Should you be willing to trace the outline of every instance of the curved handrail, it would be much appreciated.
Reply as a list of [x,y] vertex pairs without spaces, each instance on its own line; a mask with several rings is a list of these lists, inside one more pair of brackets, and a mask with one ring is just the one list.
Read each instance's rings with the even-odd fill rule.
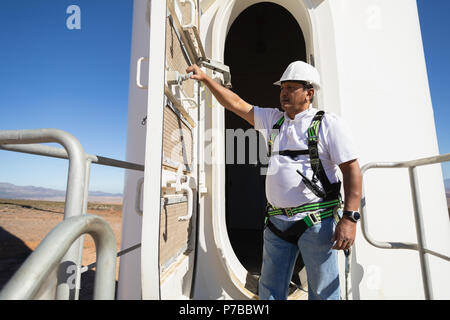
[[[365,189],[363,183],[362,190],[362,194],[360,207],[361,213],[361,228],[364,238],[373,246],[384,249],[400,249],[421,250],[417,244],[406,242],[384,242],[375,240],[369,233],[367,221],[366,222],[367,213],[365,197]],[[414,160],[399,162],[374,162],[364,165],[361,169],[361,173],[362,175],[370,169],[379,168],[411,168],[419,166],[427,165],[450,161],[450,154],[445,154],[443,155],[435,156]],[[445,260],[450,261],[450,257],[441,254],[425,248],[422,248],[425,252],[436,256]]]
[[[83,213],[83,206],[84,202],[87,166],[86,155],[80,142],[74,136],[69,133],[59,129],[48,128],[42,129],[10,130],[4,130],[0,131],[0,145],[5,144],[31,144],[55,142],[63,146],[68,155],[69,161],[68,175],[66,191],[64,211],[64,219],[75,216],[81,216]],[[75,262],[77,265],[81,265],[81,256],[82,240],[74,243],[63,259],[63,263],[61,265],[65,263]],[[57,298],[61,299],[65,299],[69,293],[66,284],[61,283],[57,285],[56,292]],[[75,296],[78,291],[75,287]]]
[[370,236],[366,219],[366,203],[364,187],[364,182],[362,188],[362,194],[360,207],[361,211],[361,227],[364,238],[372,245],[379,248],[388,249],[404,249],[417,250],[419,254],[424,291],[426,300],[433,299],[433,293],[430,280],[429,265],[428,260],[425,254],[431,254],[447,261],[450,261],[450,257],[425,248],[426,244],[423,225],[421,207],[420,193],[418,187],[418,182],[417,167],[419,166],[435,164],[443,162],[450,161],[450,154],[444,154],[420,159],[400,162],[372,163],[364,165],[361,169],[362,176],[368,170],[374,168],[407,168],[409,172],[411,192],[413,200],[414,215],[417,239],[417,244],[406,242],[385,242],[377,241]]
[[62,221],[49,233],[35,250],[26,260],[19,269],[9,281],[0,293],[0,300],[15,300],[32,299],[54,268],[56,268],[62,258],[74,241],[83,234],[88,233],[94,238],[97,252],[97,267],[94,286],[94,299],[101,299],[110,300],[114,299],[115,289],[116,247],[116,243],[114,234],[111,228],[101,217],[93,215],[86,215],[78,217],[72,217]]
[[65,208],[65,217],[80,215],[82,214],[82,206],[84,195],[84,191],[86,164],[86,157],[83,148],[78,140],[71,134],[62,130],[50,128],[51,129],[5,130],[0,131],[0,144],[25,144],[46,143],[55,142],[61,144],[67,152],[69,159],[69,169]]
[[[73,214],[73,209],[65,210],[65,217],[81,215],[86,212],[89,179],[90,163],[140,171],[144,171],[144,166],[139,164],[117,160],[97,155],[85,154],[79,142],[75,137],[64,131],[56,129],[36,129],[32,130],[0,131],[0,149],[9,151],[25,153],[69,160],[69,169],[71,168],[81,176],[83,172],[79,170],[79,163],[77,163],[73,155],[84,155],[86,165],[84,169],[86,176],[84,182],[85,190],[83,190],[84,203],[80,212]],[[68,263],[76,261],[81,267],[82,239],[77,242],[78,249],[75,245],[67,252],[61,267]],[[57,299],[66,299],[67,295],[72,296],[71,291],[67,289],[67,284],[59,283],[57,289]],[[57,148],[38,143],[40,142],[57,142],[65,148]],[[68,192],[66,198],[66,203],[70,203],[72,197]],[[74,298],[77,299],[78,289],[76,285]],[[65,274],[68,269],[61,268],[60,273]],[[73,185],[72,181],[68,178],[68,185]],[[79,280],[79,276],[77,276],[77,285]],[[73,167],[70,163],[74,163]],[[74,269],[78,272],[78,268]]]

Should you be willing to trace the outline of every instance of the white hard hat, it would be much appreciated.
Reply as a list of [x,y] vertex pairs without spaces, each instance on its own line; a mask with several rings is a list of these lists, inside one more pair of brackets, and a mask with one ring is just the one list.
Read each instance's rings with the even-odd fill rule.
[[302,61],[295,61],[290,64],[285,71],[282,76],[280,80],[274,83],[274,85],[278,85],[280,86],[283,81],[304,81],[308,82],[312,84],[315,90],[320,90],[320,76],[318,70],[313,66]]

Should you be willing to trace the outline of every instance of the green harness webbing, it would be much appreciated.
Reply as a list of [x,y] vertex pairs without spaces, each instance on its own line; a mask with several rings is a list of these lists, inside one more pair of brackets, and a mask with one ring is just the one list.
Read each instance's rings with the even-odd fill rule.
[[337,214],[335,214],[334,208],[320,213],[316,213],[312,212],[308,214],[301,220],[297,221],[290,227],[287,230],[281,231],[269,220],[267,218],[266,226],[276,235],[282,239],[293,244],[297,245],[299,239],[306,230],[310,227],[319,223],[323,220],[334,216],[336,218]]
[[316,211],[322,209],[333,208],[339,204],[340,200],[338,199],[330,201],[304,204],[298,207],[292,208],[278,208],[271,206],[271,209],[268,208],[267,213],[268,217],[279,215],[285,215],[291,217],[299,213],[312,211]]
[[[310,181],[300,172],[298,173],[302,175],[304,182],[308,188],[311,188],[314,193],[325,201],[340,199],[340,189],[341,183],[339,181],[333,184],[329,181],[319,157],[318,145],[319,139],[319,134],[322,120],[325,113],[324,111],[318,111],[313,118],[312,122],[307,130],[308,148],[307,150],[285,150],[276,152],[276,154],[288,156],[294,159],[296,156],[303,155],[309,155],[311,166],[313,173],[312,181]],[[268,157],[272,157],[272,149],[275,139],[279,132],[279,130],[284,122],[285,119],[283,115],[275,124],[272,129],[268,143]],[[321,181],[322,189],[316,182]]]
[[[293,158],[298,155],[309,155],[313,176],[311,181],[302,175],[303,180],[308,188],[314,187],[312,191],[323,200],[319,202],[306,204],[293,208],[276,208],[269,204],[266,209],[265,225],[273,232],[281,238],[294,244],[307,228],[316,224],[322,220],[333,216],[334,211],[341,203],[340,188],[341,184],[340,181],[332,184],[329,181],[319,157],[318,149],[319,135],[322,120],[324,115],[324,111],[318,111],[315,115],[307,131],[308,139],[308,150],[286,150],[277,152],[277,154],[289,156]],[[308,213],[303,220],[298,221],[289,229],[283,232],[277,229],[269,219],[271,216],[284,215],[291,217],[297,214],[306,212],[324,210],[320,213]],[[285,119],[283,115],[274,125],[268,143],[268,157],[272,156],[272,147],[282,125]],[[320,181],[324,190],[317,185],[317,181]]]
[[272,147],[275,139],[279,132],[279,130],[284,122],[285,119],[283,115],[277,122],[276,122],[272,129],[270,139],[269,137],[268,146],[268,152],[267,156],[270,158],[272,154]]

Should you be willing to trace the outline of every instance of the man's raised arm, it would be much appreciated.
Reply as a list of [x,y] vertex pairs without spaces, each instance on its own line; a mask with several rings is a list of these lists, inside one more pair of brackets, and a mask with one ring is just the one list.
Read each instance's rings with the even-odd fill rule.
[[231,111],[245,120],[253,126],[254,126],[254,113],[253,106],[249,104],[242,99],[236,94],[230,90],[222,86],[212,79],[205,73],[195,64],[186,69],[187,73],[193,72],[191,78],[196,80],[201,81],[206,85],[215,97],[222,106]]

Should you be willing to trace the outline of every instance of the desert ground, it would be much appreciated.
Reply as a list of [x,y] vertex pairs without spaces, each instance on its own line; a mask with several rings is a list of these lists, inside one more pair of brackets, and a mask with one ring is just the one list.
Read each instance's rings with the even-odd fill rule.
[[[49,231],[63,220],[64,210],[64,202],[56,201],[20,200],[0,199],[0,290],[7,282],[24,261],[39,244]],[[122,205],[115,203],[105,203],[89,202],[87,212],[87,214],[94,214],[99,216],[107,221],[115,234],[117,246],[117,253],[120,249],[121,235]],[[95,273],[95,269],[83,273],[81,277],[80,300],[92,299],[93,287],[93,282]],[[93,239],[88,235],[84,235],[84,247],[82,259],[82,265],[85,266],[95,262],[96,258],[95,245]],[[116,272],[116,281],[118,275],[119,259],[117,259]]]

